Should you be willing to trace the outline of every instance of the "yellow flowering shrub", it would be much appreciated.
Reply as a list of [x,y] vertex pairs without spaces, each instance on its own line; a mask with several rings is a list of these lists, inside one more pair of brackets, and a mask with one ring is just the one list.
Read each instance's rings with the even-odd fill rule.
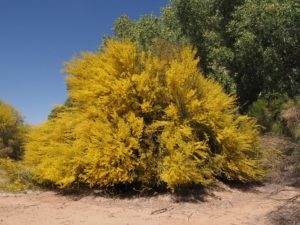
[[0,101],[0,158],[7,158],[7,157],[15,159],[21,159],[23,154],[23,146],[25,139],[26,134],[28,127],[24,124],[23,119],[20,113],[10,105],[1,100]]
[[193,184],[207,185],[218,178],[247,182],[259,179],[263,175],[257,160],[259,153],[257,143],[258,133],[254,120],[246,116],[241,116],[236,113],[235,98],[224,93],[220,85],[211,80],[204,78],[197,68],[200,59],[195,59],[195,52],[191,48],[175,49],[167,54],[153,54],[149,52],[139,52],[132,42],[119,42],[110,40],[103,51],[95,53],[85,53],[66,64],[67,81],[69,97],[72,101],[72,106],[31,131],[26,147],[25,162],[30,168],[37,182],[51,182],[61,188],[69,187],[78,183],[88,184],[92,187],[105,187],[120,184],[132,184],[137,183],[147,185],[165,184],[172,189],[180,185]]
[[29,171],[22,161],[18,161],[7,158],[0,158],[0,191],[17,191],[24,190],[30,188],[34,188],[34,180],[32,180],[31,171]]

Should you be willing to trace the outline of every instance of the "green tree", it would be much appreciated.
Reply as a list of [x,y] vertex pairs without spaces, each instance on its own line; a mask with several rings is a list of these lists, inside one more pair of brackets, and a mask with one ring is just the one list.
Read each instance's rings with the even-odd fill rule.
[[198,49],[198,53],[197,53],[201,60],[200,65],[206,75],[213,78],[222,84],[224,88],[227,92],[235,92],[235,86],[233,78],[231,75],[230,65],[235,57],[230,47],[230,40],[226,32],[226,28],[232,17],[232,13],[235,7],[241,4],[244,1],[238,0],[233,1],[225,0],[174,0],[170,2],[177,18],[183,34],[190,39],[192,45]]
[[291,97],[299,93],[300,85],[299,63],[300,55],[299,39],[300,37],[300,3],[294,0],[248,0],[241,6],[237,7],[233,15],[233,19],[227,27],[228,33],[232,42],[231,48],[234,55],[234,59],[230,66],[231,74],[235,76],[237,87],[237,93],[240,99],[240,102],[248,104],[254,101],[260,96],[265,96],[274,93],[286,93]]
[[198,54],[202,60],[201,66],[206,74],[210,74],[226,86],[226,80],[234,79],[237,89],[237,94],[242,105],[248,105],[260,96],[264,96],[277,92],[285,92],[291,96],[299,93],[299,84],[300,78],[298,61],[300,57],[299,46],[300,11],[298,2],[294,0],[221,0],[173,0],[173,6],[180,23],[183,33],[190,38],[192,44],[198,48]]

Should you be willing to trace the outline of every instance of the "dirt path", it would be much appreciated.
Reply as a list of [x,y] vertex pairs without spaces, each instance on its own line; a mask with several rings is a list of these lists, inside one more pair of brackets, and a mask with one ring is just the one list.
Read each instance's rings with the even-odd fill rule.
[[78,199],[68,196],[62,196],[53,192],[31,192],[23,194],[0,193],[0,225],[6,225],[99,225],[160,225],[183,225],[187,224],[212,225],[248,225],[268,225],[267,214],[283,204],[283,201],[279,200],[288,198],[300,192],[300,189],[293,189],[284,187],[290,191],[284,191],[274,194],[276,187],[272,186],[264,186],[245,192],[239,190],[226,188],[226,191],[220,191],[206,197],[205,201],[187,202],[178,202],[170,195],[161,195],[156,197],[146,198],[116,199],[111,199],[102,197],[88,196]]

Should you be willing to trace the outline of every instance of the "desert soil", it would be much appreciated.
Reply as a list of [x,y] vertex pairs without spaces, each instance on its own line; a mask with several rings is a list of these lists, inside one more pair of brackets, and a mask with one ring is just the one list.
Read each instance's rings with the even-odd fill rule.
[[109,198],[93,195],[77,196],[63,195],[53,192],[4,193],[0,193],[0,224],[3,225],[151,225],[186,225],[190,224],[205,225],[265,225],[270,224],[268,217],[269,213],[285,203],[285,199],[290,198],[300,193],[300,188],[295,188],[270,185],[266,185],[245,191],[224,186],[222,190],[215,191],[190,198],[180,199],[169,194],[160,195],[153,197]]

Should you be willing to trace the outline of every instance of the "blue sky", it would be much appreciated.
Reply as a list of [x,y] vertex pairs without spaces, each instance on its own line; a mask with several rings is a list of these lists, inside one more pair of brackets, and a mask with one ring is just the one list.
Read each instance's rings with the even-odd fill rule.
[[114,21],[122,14],[127,14],[130,18],[135,19],[142,15],[149,13],[159,14],[161,7],[166,6],[169,0],[47,0],[0,0],[0,98],[12,105],[22,113],[25,117],[25,121],[31,124],[37,124],[46,120],[49,113],[54,105],[63,103],[67,96],[64,77],[62,73],[63,63],[83,51],[94,51],[101,42],[102,36],[106,34],[111,34]]

